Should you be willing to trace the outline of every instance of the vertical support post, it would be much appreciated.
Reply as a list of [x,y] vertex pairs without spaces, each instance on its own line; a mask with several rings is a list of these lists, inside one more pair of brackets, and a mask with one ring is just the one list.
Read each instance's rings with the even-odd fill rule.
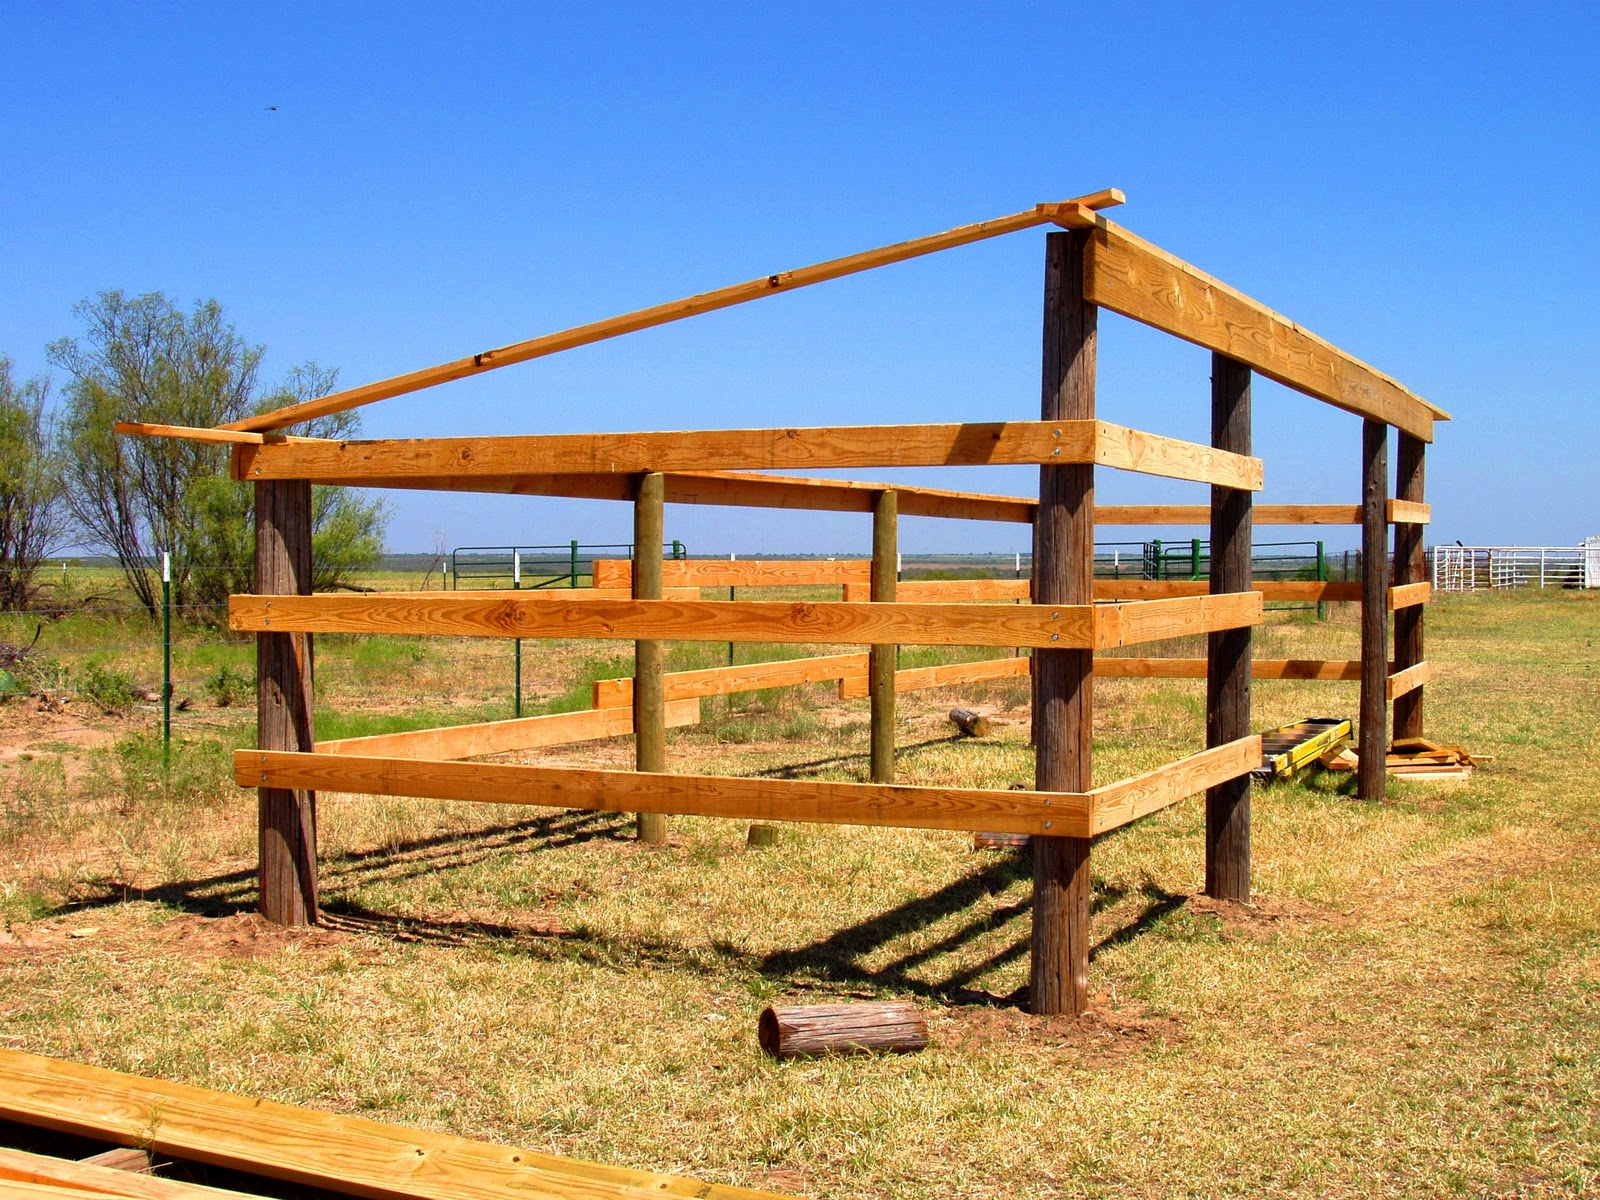
[[[874,644],[869,647],[869,689],[871,709],[870,744],[870,779],[877,783],[893,783],[895,767],[895,674],[898,663],[898,645]],[[876,494],[873,512],[873,535],[869,600],[875,602],[892,602],[896,596],[898,570],[897,533],[897,493],[890,489]]]
[[171,578],[170,552],[163,552],[162,560],[163,668],[162,701],[163,723],[163,770],[170,769],[172,680]]
[[1357,793],[1361,799],[1381,800],[1385,797],[1388,738],[1387,679],[1389,671],[1387,598],[1389,581],[1387,536],[1388,462],[1388,427],[1385,422],[1368,419],[1363,424],[1362,540],[1361,557],[1362,579],[1361,673],[1358,786]]
[[[1035,1014],[1079,1014],[1087,1008],[1091,903],[1089,838],[1034,837],[1034,885],[1029,1005]],[[1083,276],[1087,230],[1047,234],[1042,366],[1042,420],[1093,419],[1097,353],[1097,307],[1084,297]],[[1087,791],[1091,787],[1093,650],[1035,650],[1033,677],[1034,730],[1036,741],[1036,789],[1044,791]],[[1034,598],[1040,604],[1092,604],[1094,471],[1090,463],[1040,467],[1040,501],[1035,525]]]
[[[258,789],[259,909],[268,922],[289,926],[313,925],[318,920],[315,792],[263,786]],[[258,745],[262,750],[312,751],[314,747],[313,716],[313,640],[310,634],[261,632],[257,636],[257,693]],[[269,595],[305,595],[311,592],[311,485],[303,480],[259,482],[255,485],[256,530],[255,585],[258,593]]]
[[575,589],[579,587],[578,581],[580,560],[579,549],[579,543],[577,539],[572,539],[570,545],[569,582],[571,588]]
[[[1250,892],[1251,840],[1250,776],[1244,775],[1208,789],[1206,801],[1206,895],[1220,899],[1248,901]],[[1206,723],[1208,748],[1247,736],[1250,730],[1252,630],[1247,627],[1208,634],[1207,704]],[[1248,592],[1252,586],[1252,492],[1213,485],[1211,492],[1210,590],[1212,594]],[[1212,359],[1212,446],[1241,456],[1251,454],[1251,371],[1246,365],[1214,352]]]
[[[1394,528],[1395,585],[1424,582],[1428,576],[1424,545],[1425,526],[1415,523],[1397,523]],[[1396,495],[1399,500],[1420,503],[1424,500],[1425,442],[1402,431],[1397,438]],[[1419,664],[1424,660],[1424,606],[1418,605],[1397,610],[1394,615],[1394,664],[1397,672]],[[1395,698],[1393,717],[1393,734],[1396,739],[1423,736],[1424,689],[1420,687]]]
[[[652,640],[635,642],[634,717],[636,771],[657,773],[666,771],[664,683],[664,643]],[[632,593],[635,599],[661,599],[663,574],[664,475],[650,472],[638,478],[634,511],[634,559],[632,573]],[[638,813],[636,830],[641,843],[659,844],[667,841],[667,820],[663,813]]]
[[[516,638],[514,642],[514,714],[517,719],[523,716],[522,639]],[[513,575],[512,586],[514,592],[520,590],[521,568],[520,550],[513,548]]]
[[1201,560],[1201,538],[1191,538],[1191,559],[1190,580],[1197,580],[1201,578],[1200,564]]

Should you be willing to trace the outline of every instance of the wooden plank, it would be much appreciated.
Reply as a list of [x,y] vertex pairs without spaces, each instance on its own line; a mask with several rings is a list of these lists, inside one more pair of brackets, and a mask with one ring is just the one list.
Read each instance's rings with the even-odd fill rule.
[[586,1200],[647,1200],[651,1195],[707,1200],[770,1200],[769,1194],[681,1177],[614,1167],[347,1116],[120,1073],[11,1050],[0,1050],[0,1117],[29,1125],[148,1149],[153,1153],[379,1200]]
[[328,791],[605,811],[621,810],[755,820],[1043,834],[1060,830],[1087,837],[1089,814],[1088,796],[1056,793],[675,774],[657,774],[490,763],[442,762],[239,750],[234,757],[236,782],[270,779],[274,784],[312,786]]
[[1099,431],[1095,460],[1097,464],[1152,475],[1253,491],[1263,487],[1263,465],[1261,459],[1098,421]]
[[1395,426],[1425,441],[1432,441],[1434,420],[1449,416],[1384,375],[1238,291],[1109,222],[1091,232],[1085,272],[1087,294],[1095,303],[1231,358],[1283,384],[1364,417]]
[[1090,209],[1122,203],[1115,189],[1107,189],[1075,200],[1039,205],[1033,209],[789,271],[766,275],[753,280],[486,351],[471,356],[289,406],[233,423],[223,428],[246,430],[269,430],[428,388],[436,385],[796,289],[1048,223],[1063,217],[1085,220],[1073,206]]
[[[48,1196],[56,1200],[87,1200],[86,1194],[129,1197],[135,1200],[260,1200],[245,1193],[220,1189],[82,1161],[77,1162],[0,1146],[0,1193],[19,1196],[28,1195]],[[20,1192],[12,1186],[17,1183],[32,1184],[49,1190],[37,1192]]]
[[1027,600],[1031,594],[1031,580],[1019,579],[922,580],[899,581],[897,589],[897,598],[906,602],[947,603],[1010,600]]
[[[288,926],[315,925],[318,917],[317,885],[316,800],[315,794],[265,787],[258,795],[258,904],[261,914],[272,923]],[[305,632],[262,627],[257,636],[257,708],[258,744],[271,749],[312,750],[314,743],[314,640]],[[255,485],[255,579],[264,592],[289,594],[303,600],[311,590],[313,567],[313,505],[311,484],[299,481],[271,481]]]
[[[317,744],[316,753],[385,757],[400,757],[454,760],[623,736],[633,733],[630,681],[628,705],[514,719],[351,738]],[[688,698],[666,706],[666,726],[681,727],[699,723],[700,716],[698,701]]]
[[[677,701],[858,677],[864,681],[868,662],[867,653],[857,653],[768,662],[741,664],[668,674],[664,678],[665,695],[669,703]],[[595,708],[626,708],[632,704],[633,679],[596,680],[593,686],[593,704]]]
[[[662,570],[664,585],[672,587],[828,586],[849,583],[866,583],[870,581],[871,565],[869,560],[739,560],[735,561],[688,559],[664,561]],[[593,561],[593,577],[598,587],[627,589],[632,577],[632,565],[628,559]]]
[[1431,522],[1431,505],[1418,500],[1395,498],[1388,501],[1388,519],[1391,524],[1426,524]]
[[[1096,674],[1108,678],[1207,678],[1207,661],[1203,659],[1143,658],[1114,656],[1096,656]],[[1254,659],[1251,665],[1252,679],[1266,680],[1337,681],[1355,682],[1360,680],[1360,662],[1332,660],[1268,660]]]
[[[421,634],[479,637],[764,642],[811,644],[898,644],[1088,647],[1106,610],[1091,611],[1089,606],[991,605],[752,601],[582,601],[555,605],[528,599],[528,592],[322,594],[292,597],[237,595],[230,598],[229,627],[236,631]],[[1207,606],[1212,598],[1151,602],[1155,604]],[[1130,620],[1134,628],[1147,629],[1151,621]],[[1168,622],[1188,628],[1176,611]]]
[[1386,697],[1390,702],[1420,688],[1431,679],[1431,666],[1426,660],[1401,670],[1389,676],[1386,683]]
[[1091,420],[908,425],[745,429],[293,443],[243,447],[235,452],[235,476],[251,480],[332,478],[363,486],[413,475],[441,479],[507,475],[693,472],[746,470],[1094,463],[1166,477],[1260,489],[1261,461],[1221,453],[1210,448]]
[[1145,774],[1095,789],[1092,794],[1091,829],[1096,834],[1103,833],[1175,804],[1188,797],[1244,776],[1262,764],[1262,738],[1258,735],[1248,735],[1165,765]]
[[320,441],[325,439],[294,437],[272,433],[253,433],[206,427],[192,427],[143,422],[116,421],[112,427],[116,435],[170,438],[214,444],[241,445],[258,445],[270,443]]
[[[1263,596],[1258,592],[1140,601],[1094,607],[1094,649],[1106,649],[1258,624],[1264,620]],[[997,613],[1010,610],[991,609]]]
[[1390,587],[1387,593],[1389,610],[1395,611],[1427,604],[1431,599],[1431,583],[1425,580],[1420,582],[1411,583]]
[[[1028,676],[1031,671],[1031,658],[1018,656],[899,670],[895,675],[896,691],[912,691],[959,684]],[[839,692],[840,700],[858,699],[867,695],[865,676],[853,673],[841,678]]]
[[[1360,584],[1310,580],[1258,580],[1251,583],[1250,590],[1260,593],[1263,600],[1284,601],[1321,601],[1360,602]],[[1095,599],[1103,600],[1159,599],[1172,597],[1210,595],[1207,580],[1101,580],[1095,583]]]

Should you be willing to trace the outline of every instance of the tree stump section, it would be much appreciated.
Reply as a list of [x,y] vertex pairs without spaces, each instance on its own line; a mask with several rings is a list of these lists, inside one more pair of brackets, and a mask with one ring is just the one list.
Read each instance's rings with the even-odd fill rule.
[[747,848],[765,848],[775,846],[779,840],[779,828],[773,825],[761,824],[752,824],[747,830]]
[[758,1036],[762,1049],[777,1059],[834,1053],[913,1052],[925,1049],[929,1042],[926,1021],[916,1005],[906,1002],[884,1002],[768,1007],[759,1017]]
[[988,718],[972,710],[958,706],[949,711],[948,718],[958,729],[961,735],[971,737],[985,737],[990,731],[990,724]]

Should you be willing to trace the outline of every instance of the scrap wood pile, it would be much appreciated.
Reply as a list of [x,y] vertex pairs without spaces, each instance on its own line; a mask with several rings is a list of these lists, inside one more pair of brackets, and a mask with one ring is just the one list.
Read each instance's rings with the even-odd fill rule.
[[[1493,762],[1493,756],[1473,755],[1460,745],[1444,745],[1419,737],[1396,739],[1386,755],[1386,773],[1404,779],[1418,779],[1428,781],[1466,781],[1470,779],[1474,768]],[[1345,747],[1323,756],[1319,761],[1324,768],[1335,770],[1357,770],[1360,759],[1351,748]]]

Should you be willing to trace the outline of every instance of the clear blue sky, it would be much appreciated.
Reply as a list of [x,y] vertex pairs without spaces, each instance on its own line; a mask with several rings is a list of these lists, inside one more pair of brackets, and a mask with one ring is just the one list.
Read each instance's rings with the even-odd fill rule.
[[[1598,282],[1600,278],[1600,5],[636,5],[88,4],[1,2],[0,347],[25,375],[45,370],[44,343],[77,331],[72,304],[105,288],[221,300],[244,335],[269,346],[268,376],[313,358],[353,385],[632,308],[1112,185],[1129,194],[1116,219],[1378,366],[1457,417],[1440,428],[1428,467],[1436,540],[1567,544],[1600,531]],[[378,404],[364,418],[372,437],[1036,418],[1042,234],[1033,231]],[[1207,354],[1109,315],[1102,320],[1100,413],[1109,420],[1200,441],[1208,435]],[[395,495],[391,546],[627,539],[625,506],[543,500]],[[1263,381],[1257,385],[1257,446],[1268,467],[1264,501],[1354,502],[1360,421]],[[866,519],[672,507],[667,529],[697,552],[860,551],[870,543]],[[907,551],[1020,547],[1018,529],[906,520]],[[1101,502],[1203,501],[1205,489],[1101,471]],[[921,482],[1019,494],[1035,489],[1032,471],[993,468],[915,474]]]

